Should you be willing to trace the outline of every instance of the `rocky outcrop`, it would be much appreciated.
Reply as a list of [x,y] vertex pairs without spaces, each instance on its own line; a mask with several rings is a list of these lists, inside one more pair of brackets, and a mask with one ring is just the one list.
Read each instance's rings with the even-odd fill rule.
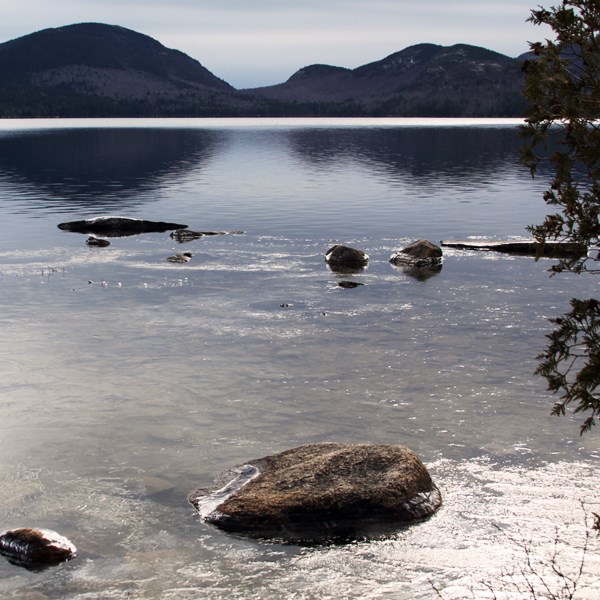
[[361,250],[338,244],[329,248],[325,254],[325,260],[332,269],[337,271],[362,269],[368,264],[369,256]]
[[532,240],[498,241],[484,241],[479,240],[475,241],[441,241],[441,246],[464,250],[479,250],[521,255],[538,256],[557,258],[579,258],[585,256],[588,250],[586,246],[578,243],[562,242],[546,242],[542,245]]
[[102,216],[94,218],[61,223],[58,226],[59,229],[76,233],[95,234],[111,237],[120,237],[153,232],[162,232],[179,229],[184,229],[189,226],[182,224],[158,221],[152,221],[127,217],[111,216]]
[[190,500],[205,521],[228,531],[261,537],[271,537],[300,542],[358,538],[393,531],[402,525],[431,515],[441,506],[441,495],[422,462],[412,450],[399,445],[382,445],[323,443],[303,446],[274,455],[250,461],[227,472],[217,479],[213,488],[201,489],[190,495]]
[[70,560],[76,557],[77,551],[75,545],[63,536],[52,530],[25,528],[18,528],[0,533],[0,554],[4,555],[11,563],[34,570],[56,565],[64,561]]

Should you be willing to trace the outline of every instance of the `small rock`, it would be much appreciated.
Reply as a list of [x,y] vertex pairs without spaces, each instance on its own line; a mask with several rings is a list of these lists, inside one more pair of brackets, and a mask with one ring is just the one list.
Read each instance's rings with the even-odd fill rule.
[[178,229],[170,233],[170,237],[179,243],[183,243],[191,241],[203,237],[204,233],[185,229]]
[[426,240],[419,240],[400,250],[394,252],[388,261],[396,265],[405,265],[409,264],[416,267],[427,267],[441,263],[443,254],[442,249],[438,246]]
[[191,252],[185,252],[183,253],[175,254],[175,255],[167,257],[167,261],[174,263],[188,263],[193,255]]
[[90,236],[86,241],[87,246],[104,247],[110,246],[110,241],[103,239],[97,238],[93,236]]
[[75,545],[63,536],[52,530],[25,528],[18,528],[0,533],[0,554],[4,555],[13,564],[33,569],[56,565],[64,561],[70,560],[76,557],[77,553]]
[[343,280],[343,281],[338,282],[338,286],[344,288],[355,288],[359,286],[363,286],[364,284],[359,282]]
[[346,269],[362,269],[368,264],[369,256],[361,250],[338,244],[330,248],[325,255],[325,260],[331,268],[335,270]]

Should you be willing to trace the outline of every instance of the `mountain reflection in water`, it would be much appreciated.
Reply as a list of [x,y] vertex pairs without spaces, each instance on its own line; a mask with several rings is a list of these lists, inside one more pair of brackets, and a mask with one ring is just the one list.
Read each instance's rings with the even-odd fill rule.
[[168,182],[199,168],[213,156],[222,136],[214,132],[175,131],[162,129],[89,129],[55,130],[33,135],[0,135],[0,176],[7,181],[30,190],[30,195],[39,194],[28,205],[27,210],[42,209],[75,211],[108,210],[134,209],[151,200],[155,192]]

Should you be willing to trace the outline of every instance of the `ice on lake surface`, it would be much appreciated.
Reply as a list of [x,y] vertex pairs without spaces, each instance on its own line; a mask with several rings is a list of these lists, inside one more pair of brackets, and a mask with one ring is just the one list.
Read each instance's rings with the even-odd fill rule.
[[[533,372],[550,326],[547,319],[567,311],[569,298],[595,295],[599,283],[592,278],[548,274],[552,261],[447,249],[440,273],[419,278],[387,262],[392,252],[416,240],[523,237],[525,226],[543,219],[544,172],[534,181],[518,162],[519,137],[514,123],[263,121],[149,121],[0,123],[0,303],[0,434],[4,445],[0,471],[0,530],[26,525],[56,529],[77,544],[79,559],[37,574],[0,560],[0,593],[5,598],[434,598],[436,587],[445,598],[487,597],[523,597],[523,546],[530,549],[535,568],[554,586],[550,560],[556,547],[567,571],[576,573],[585,536],[584,512],[598,511],[598,441],[595,432],[579,437],[579,416],[549,417],[554,399]],[[302,547],[249,540],[224,533],[200,522],[186,495],[225,470],[248,459],[319,441],[402,443],[419,453],[442,492],[445,504],[434,517],[387,538],[338,546]],[[197,230],[245,230],[243,235],[206,237],[179,245],[166,232],[112,239],[108,248],[86,247],[86,236],[58,230],[57,223],[103,214],[182,222]],[[364,249],[370,256],[369,268],[354,274],[335,274],[324,263],[323,254],[336,242]],[[594,598],[599,595],[597,538],[592,536],[579,597]],[[188,250],[193,256],[188,263],[172,264],[165,257]],[[366,284],[349,290],[338,286],[342,278]]]

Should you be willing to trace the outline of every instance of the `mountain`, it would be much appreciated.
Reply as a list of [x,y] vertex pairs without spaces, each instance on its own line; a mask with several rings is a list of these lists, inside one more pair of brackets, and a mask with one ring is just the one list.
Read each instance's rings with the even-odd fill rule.
[[375,62],[353,69],[324,65],[313,65],[302,68],[282,84],[252,89],[237,90],[181,51],[169,49],[150,37],[119,26],[96,23],[82,23],[40,31],[0,44],[0,117],[45,117],[262,116],[521,116],[523,109],[521,61],[486,49],[463,44],[447,47],[431,44],[415,45]]
[[233,90],[231,86],[215,76],[198,62],[181,52],[168,49],[152,38],[121,27],[95,23],[85,23],[40,31],[0,45],[0,68],[4,80],[17,80],[26,74],[34,81],[54,85],[74,82],[75,87],[86,77],[95,82],[98,93],[105,84],[115,88],[114,75],[122,75],[117,79],[123,82],[125,73],[135,77],[139,85],[124,85],[118,92],[127,97],[137,97],[155,89],[160,81],[161,88],[170,85],[174,88]]
[[222,110],[242,109],[255,103],[245,98],[239,98],[232,86],[214,75],[197,61],[179,51],[169,49],[150,37],[122,27],[97,23],[82,23],[56,28],[47,29],[0,44],[0,116],[163,116],[216,114]]
[[305,106],[319,105],[323,111],[332,106],[371,115],[432,116],[521,116],[523,109],[521,61],[484,48],[463,44],[447,47],[431,44],[419,44],[407,48],[378,61],[352,69],[320,65],[313,65],[300,69],[285,82],[279,85],[243,90],[252,96]]

